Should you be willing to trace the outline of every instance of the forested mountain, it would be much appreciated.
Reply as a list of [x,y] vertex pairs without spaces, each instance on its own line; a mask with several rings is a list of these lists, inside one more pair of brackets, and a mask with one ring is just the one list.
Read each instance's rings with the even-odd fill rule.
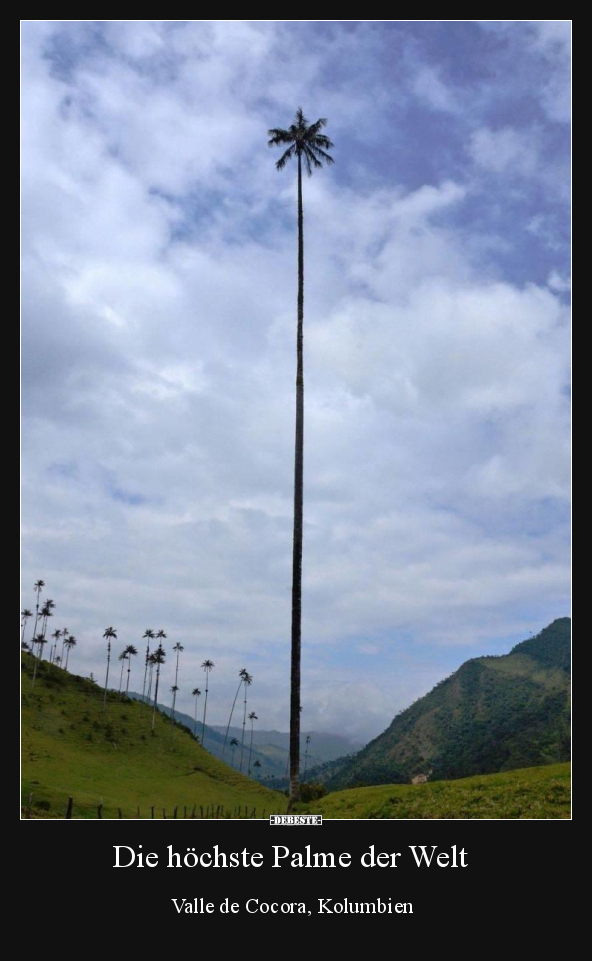
[[395,718],[387,730],[336,771],[327,783],[332,790],[362,784],[404,783],[419,775],[427,775],[430,780],[450,779],[570,760],[569,690],[571,621],[567,617],[556,620],[537,635],[517,644],[508,655],[481,657],[467,661],[453,674]]

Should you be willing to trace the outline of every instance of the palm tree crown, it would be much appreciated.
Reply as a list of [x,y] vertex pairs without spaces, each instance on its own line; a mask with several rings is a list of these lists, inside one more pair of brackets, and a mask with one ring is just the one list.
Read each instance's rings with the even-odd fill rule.
[[326,152],[334,146],[328,137],[320,132],[327,123],[327,118],[319,118],[314,124],[309,124],[303,114],[302,109],[298,108],[293,122],[288,129],[272,128],[268,130],[269,139],[268,146],[288,146],[276,164],[277,170],[282,170],[291,158],[295,156],[303,159],[308,175],[312,174],[313,168],[319,168],[323,166],[323,162],[330,164],[334,163],[333,158]]

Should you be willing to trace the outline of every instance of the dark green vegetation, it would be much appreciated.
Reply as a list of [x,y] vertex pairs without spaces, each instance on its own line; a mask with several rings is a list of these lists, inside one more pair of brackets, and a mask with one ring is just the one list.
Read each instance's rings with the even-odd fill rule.
[[413,785],[385,785],[347,790],[330,794],[317,801],[299,805],[296,810],[318,813],[329,819],[555,819],[570,818],[570,764],[566,763],[524,769],[498,774],[477,776],[464,779]]
[[570,672],[570,618],[562,618],[555,621],[539,634],[515,646],[507,656],[477,658],[466,662],[452,675],[396,717],[387,730],[337,770],[332,770],[327,784],[330,789],[372,784],[408,783],[414,776],[425,774],[433,781],[458,778],[570,760],[569,686]]
[[90,681],[71,674],[45,661],[39,665],[35,685],[32,687],[33,658],[24,653],[22,683],[23,699],[22,722],[22,799],[25,806],[31,793],[33,815],[64,817],[69,796],[74,798],[74,818],[96,818],[98,804],[103,802],[103,818],[117,818],[120,807],[124,818],[136,818],[139,805],[141,818],[149,818],[151,805],[155,806],[154,817],[163,818],[163,808],[171,818],[175,807],[182,818],[185,806],[190,813],[196,805],[198,818],[201,808],[224,806],[225,810],[256,810],[258,815],[285,812],[286,796],[272,792],[222,763],[201,747],[185,727],[156,711],[153,736],[151,707],[111,691],[107,693],[105,714],[103,718],[103,691]]

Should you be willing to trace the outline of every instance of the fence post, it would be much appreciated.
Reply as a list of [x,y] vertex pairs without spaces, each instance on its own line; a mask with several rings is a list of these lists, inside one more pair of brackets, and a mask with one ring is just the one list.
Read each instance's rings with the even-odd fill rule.
[[73,799],[71,796],[68,801],[67,809],[65,817],[67,819],[71,819],[72,817]]
[[118,818],[121,819],[122,819],[122,809],[120,808],[118,808]]
[[166,819],[166,811],[163,807],[163,819]]
[[176,805],[174,808],[173,814],[173,818],[176,819],[177,817],[177,812],[178,808]]
[[98,819],[102,819],[102,813],[103,803],[101,802],[98,806],[97,810],[98,812],[97,817],[98,815]]
[[154,819],[154,815],[155,805],[152,805],[151,808],[151,819]]

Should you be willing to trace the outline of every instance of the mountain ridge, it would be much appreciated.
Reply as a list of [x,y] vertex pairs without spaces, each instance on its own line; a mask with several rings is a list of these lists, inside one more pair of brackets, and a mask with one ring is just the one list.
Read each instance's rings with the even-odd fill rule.
[[328,788],[335,790],[360,784],[407,783],[417,776],[445,780],[570,760],[569,737],[570,618],[558,618],[536,635],[516,644],[507,655],[477,657],[464,662],[456,672],[441,681],[427,694],[395,717],[385,731],[329,775]]

